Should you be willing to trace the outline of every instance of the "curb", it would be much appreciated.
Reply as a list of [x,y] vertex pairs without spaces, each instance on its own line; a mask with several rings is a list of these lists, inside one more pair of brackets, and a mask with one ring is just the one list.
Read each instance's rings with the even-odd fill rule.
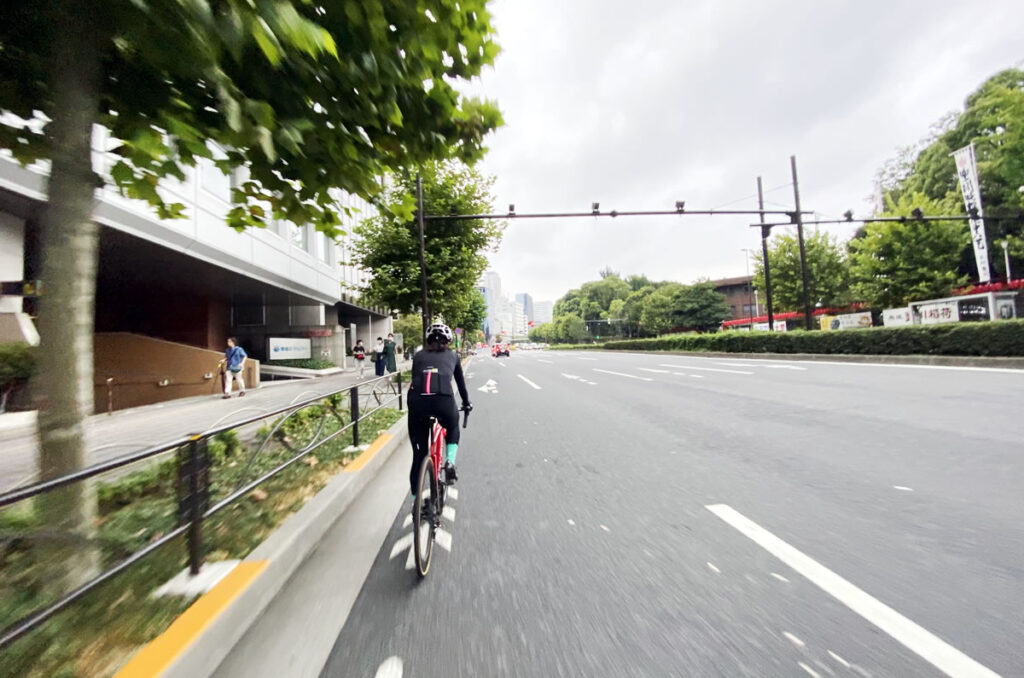
[[391,438],[356,471],[342,471],[296,513],[291,516],[243,561],[241,565],[265,563],[265,568],[220,614],[210,621],[195,640],[183,649],[160,675],[164,678],[193,678],[212,675],[221,663],[267,608],[291,576],[317,547],[324,535],[341,516],[396,451],[408,442],[406,414],[387,431]]
[[619,349],[605,351],[609,353],[663,355],[677,355],[694,357],[773,360],[780,361],[797,361],[840,362],[866,364],[964,367],[1024,370],[1024,357],[950,356],[928,355],[829,354],[710,352],[690,351],[652,351]]

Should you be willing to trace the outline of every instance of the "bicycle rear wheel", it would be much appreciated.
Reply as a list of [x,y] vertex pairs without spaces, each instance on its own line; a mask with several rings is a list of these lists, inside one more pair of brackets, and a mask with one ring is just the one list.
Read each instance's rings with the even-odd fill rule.
[[416,502],[414,512],[414,549],[418,575],[422,577],[426,576],[431,562],[435,530],[435,520],[434,513],[436,505],[437,491],[433,461],[428,454],[421,465]]

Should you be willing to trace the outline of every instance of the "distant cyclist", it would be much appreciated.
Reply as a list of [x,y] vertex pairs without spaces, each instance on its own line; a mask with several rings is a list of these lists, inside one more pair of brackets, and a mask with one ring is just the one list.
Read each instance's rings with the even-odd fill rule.
[[460,437],[459,417],[451,381],[455,380],[463,406],[467,411],[472,409],[469,399],[459,356],[448,348],[454,337],[450,328],[442,323],[429,326],[425,336],[425,348],[413,356],[411,384],[408,394],[408,429],[413,451],[413,461],[410,473],[410,486],[415,506],[417,483],[421,464],[428,453],[429,419],[434,416],[447,432],[446,459],[444,469],[447,481],[451,484],[457,480],[455,464],[458,445]]

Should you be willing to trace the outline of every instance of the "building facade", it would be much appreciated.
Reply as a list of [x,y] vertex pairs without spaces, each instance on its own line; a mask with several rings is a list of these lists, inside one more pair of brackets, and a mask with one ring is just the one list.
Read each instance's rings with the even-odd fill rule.
[[731,312],[730,319],[745,318],[762,315],[764,307],[758,298],[757,292],[753,286],[753,276],[739,276],[710,281],[716,290],[725,296]]
[[[170,180],[160,188],[168,200],[185,204],[185,219],[160,220],[146,202],[128,199],[109,186],[97,191],[94,219],[100,225],[96,296],[95,333],[127,333],[208,350],[222,351],[227,337],[233,335],[254,359],[270,361],[272,338],[308,339],[308,357],[324,358],[343,366],[354,333],[364,340],[391,330],[390,313],[360,303],[358,290],[369,277],[350,264],[352,236],[334,242],[312,227],[272,221],[264,228],[238,232],[225,225],[232,189],[246,178],[241,172],[225,176],[210,160],[200,158],[196,167],[187,169],[184,181]],[[33,281],[41,277],[40,219],[46,198],[47,164],[39,163],[25,168],[6,155],[0,157],[0,281]],[[37,301],[30,297],[5,297],[0,302],[2,340],[19,340],[10,328],[24,325],[37,311]],[[107,178],[117,157],[104,150],[117,144],[101,130],[94,135],[93,169]],[[338,205],[359,209],[367,217],[370,206],[356,198],[338,193]],[[354,219],[347,216],[343,228],[350,231]]]
[[515,295],[516,302],[521,306],[526,317],[527,322],[534,320],[534,304],[532,296],[527,293],[520,293]]
[[553,322],[553,302],[549,301],[538,301],[534,303],[534,315],[531,319],[538,325],[544,323],[549,323]]

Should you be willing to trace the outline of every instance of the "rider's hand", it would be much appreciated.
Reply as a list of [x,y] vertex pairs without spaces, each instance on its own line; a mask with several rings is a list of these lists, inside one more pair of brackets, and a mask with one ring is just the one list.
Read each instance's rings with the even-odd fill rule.
[[465,402],[464,401],[462,409],[467,413],[472,411],[473,407],[471,403]]

